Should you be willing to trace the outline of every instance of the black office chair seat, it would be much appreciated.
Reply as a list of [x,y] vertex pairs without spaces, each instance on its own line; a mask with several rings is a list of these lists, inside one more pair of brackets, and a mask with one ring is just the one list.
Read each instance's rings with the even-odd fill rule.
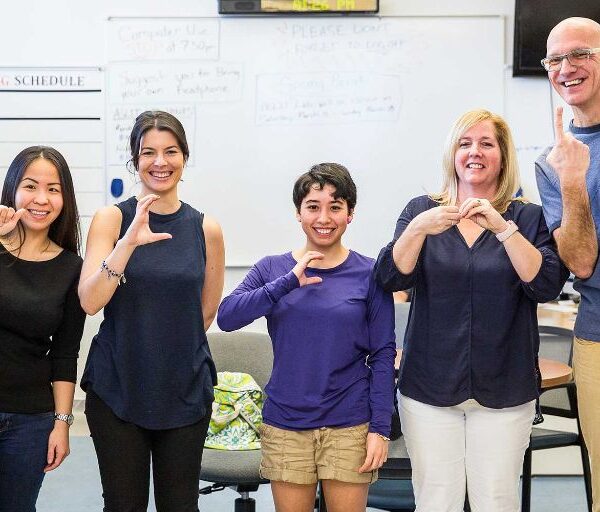
[[535,426],[532,431],[531,444],[531,448],[534,450],[574,445],[579,442],[579,435],[575,433],[540,428]]

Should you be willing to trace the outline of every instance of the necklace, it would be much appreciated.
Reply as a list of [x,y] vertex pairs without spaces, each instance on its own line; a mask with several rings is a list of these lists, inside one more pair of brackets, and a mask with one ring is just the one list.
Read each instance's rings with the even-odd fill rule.
[[[0,237],[0,241],[7,251],[12,255],[17,258],[21,258],[21,253],[24,244],[24,240],[20,240],[18,244],[14,241],[15,237],[7,238]],[[46,259],[45,254],[49,252],[50,247],[52,243],[52,239],[48,238],[45,247],[40,251],[34,254],[26,254],[27,258],[23,258],[29,261],[45,261]]]

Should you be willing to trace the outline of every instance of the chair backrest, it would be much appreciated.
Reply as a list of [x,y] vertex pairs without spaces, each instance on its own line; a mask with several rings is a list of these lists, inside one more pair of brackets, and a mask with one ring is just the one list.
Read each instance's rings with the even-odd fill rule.
[[539,355],[542,357],[559,361],[571,365],[573,341],[573,332],[568,329],[559,327],[539,325],[540,344]]
[[407,302],[400,302],[394,304],[395,312],[395,324],[396,346],[398,348],[403,348],[404,339],[411,303]]
[[[573,332],[568,329],[558,327],[539,325],[540,341],[539,357],[556,360],[571,365],[572,360]],[[575,392],[573,383],[553,389],[550,389],[543,392],[540,397],[540,404],[543,413],[571,417],[576,414],[575,409],[574,398]]]
[[209,332],[207,335],[210,349],[217,371],[230,371],[249,373],[263,390],[271,375],[273,361],[272,344],[270,338],[267,334],[247,331],[235,331],[233,332]]

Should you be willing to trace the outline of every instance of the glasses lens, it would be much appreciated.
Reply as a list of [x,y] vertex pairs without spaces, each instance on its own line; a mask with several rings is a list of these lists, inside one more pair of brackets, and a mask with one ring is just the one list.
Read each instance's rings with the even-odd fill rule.
[[585,49],[578,49],[574,50],[568,54],[568,58],[572,61],[581,61],[587,59],[590,53],[589,50]]
[[562,56],[558,56],[556,57],[549,57],[544,60],[544,67],[545,67],[547,71],[554,71],[560,68],[562,61],[563,57]]
[[583,62],[589,58],[590,52],[588,49],[576,49],[564,55],[548,57],[542,60],[542,64],[547,71],[554,71],[559,70],[562,64],[562,61],[565,57],[572,66],[580,66]]

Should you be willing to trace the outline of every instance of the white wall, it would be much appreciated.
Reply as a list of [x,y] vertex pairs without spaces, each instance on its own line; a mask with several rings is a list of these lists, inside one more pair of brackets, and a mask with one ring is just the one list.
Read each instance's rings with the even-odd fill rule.
[[[3,29],[0,33],[0,66],[104,66],[106,62],[105,49],[106,20],[110,16],[145,16],[154,17],[217,16],[217,0],[173,0],[169,2],[158,0],[104,0],[100,2],[89,0],[23,0],[3,3]],[[527,197],[535,201],[540,200],[536,189],[532,161],[544,145],[551,141],[552,134],[550,93],[545,79],[531,78],[512,79],[510,65],[512,58],[514,0],[380,0],[380,14],[384,16],[418,16],[425,15],[444,16],[499,15],[505,18],[506,41],[505,54],[506,69],[505,86],[505,116],[512,128],[519,151],[523,188]],[[544,469],[561,473],[579,471],[573,451],[568,458],[553,457],[559,464],[545,464]],[[456,65],[464,71],[465,80],[477,80],[477,70],[469,68],[469,55],[443,55],[444,59],[456,59]],[[92,336],[97,330],[101,315],[97,315],[87,321],[81,356],[86,354]],[[225,293],[229,292],[243,277],[247,269],[233,268],[226,271]],[[264,322],[258,322],[253,328],[264,330]],[[419,69],[414,69],[414,80],[419,80]],[[443,87],[444,77],[440,75],[439,84]],[[76,397],[83,398],[79,390]],[[85,363],[82,356],[80,367]],[[428,64],[435,67],[435,61]]]

